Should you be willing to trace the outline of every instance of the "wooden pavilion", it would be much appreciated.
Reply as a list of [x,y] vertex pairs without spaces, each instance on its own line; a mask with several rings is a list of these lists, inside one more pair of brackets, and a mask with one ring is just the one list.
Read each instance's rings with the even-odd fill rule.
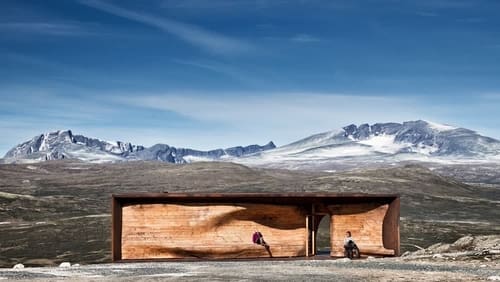
[[[400,252],[399,219],[400,213],[399,195],[327,193],[134,193],[112,195],[112,261],[193,258],[211,259],[216,258],[306,257],[316,255],[316,237],[320,220],[326,216],[330,221],[330,234],[331,256],[343,256],[343,241],[345,232],[349,229],[363,255],[386,256],[398,256]],[[252,242],[252,234],[257,231],[261,233],[269,246],[269,250]]]

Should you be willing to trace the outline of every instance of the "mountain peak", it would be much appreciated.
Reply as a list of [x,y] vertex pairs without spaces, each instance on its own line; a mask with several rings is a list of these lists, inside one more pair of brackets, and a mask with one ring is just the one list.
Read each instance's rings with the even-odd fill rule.
[[391,156],[398,156],[398,159],[424,159],[431,161],[430,157],[469,158],[482,158],[486,156],[498,156],[500,152],[500,141],[488,137],[482,136],[471,130],[423,120],[418,120],[399,123],[390,122],[369,124],[365,123],[359,125],[351,124],[343,127],[340,131],[333,131],[316,134],[279,148],[280,158],[284,156],[291,159],[300,158],[304,160],[313,159],[323,161],[341,158],[347,162],[347,157],[356,158],[362,156],[387,159]]
[[446,131],[458,129],[458,128],[451,125],[438,123],[430,121],[424,120],[420,120],[417,122],[423,122],[425,123],[431,128],[438,131]]
[[276,148],[276,146],[274,142],[272,141],[268,142],[265,146],[264,144],[264,147],[268,147],[268,148],[272,149]]
[[240,157],[276,148],[275,144],[272,141],[263,146],[255,145],[244,146],[239,146],[226,149],[218,149],[207,151],[202,151],[185,148],[177,148],[163,144],[158,144],[148,148],[143,146],[121,141],[111,142],[79,135],[74,135],[71,130],[58,130],[38,135],[8,151],[4,158],[5,162],[42,161],[56,159],[71,158],[94,162],[108,162],[132,160],[153,160],[177,163],[182,163],[199,160],[217,160],[224,157]]
[[363,140],[367,138],[372,134],[374,135],[385,134],[391,135],[402,129],[410,130],[415,131],[434,131],[441,132],[455,130],[460,128],[449,125],[423,120],[417,120],[415,121],[406,121],[402,123],[376,123],[372,125],[365,123],[359,125],[353,124],[348,125],[342,128],[344,132],[345,138],[350,136],[355,139]]
[[[146,147],[122,141],[110,142],[75,134],[70,130],[60,130],[39,135],[11,149],[5,156],[5,162],[38,161],[66,158],[94,162],[108,162],[138,160],[151,160],[175,163],[183,163],[201,161],[229,161],[249,164],[278,163],[275,167],[282,167],[280,162],[297,162],[292,167],[301,167],[305,165],[321,166],[325,164],[338,162],[343,163],[360,161],[378,163],[423,160],[427,162],[462,159],[483,161],[487,160],[500,161],[500,141],[480,135],[474,131],[423,120],[399,122],[392,122],[371,124],[367,123],[347,125],[340,130],[315,134],[279,148],[271,141],[264,145],[235,146],[230,148],[205,151],[159,144],[150,147]],[[251,159],[255,163],[247,163]]]

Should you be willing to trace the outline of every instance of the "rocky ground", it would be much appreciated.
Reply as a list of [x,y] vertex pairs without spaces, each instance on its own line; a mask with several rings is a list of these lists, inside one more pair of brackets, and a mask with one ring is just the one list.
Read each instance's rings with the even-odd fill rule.
[[402,258],[381,258],[356,260],[340,259],[313,259],[238,261],[217,261],[128,263],[90,265],[67,267],[68,268],[53,267],[14,269],[0,269],[0,280],[41,281],[166,281],[172,280],[179,281],[197,281],[201,280],[218,281],[363,281],[477,281],[500,280],[500,264],[496,261],[434,261],[430,260],[416,261],[403,260]]
[[[227,163],[198,163],[186,165],[176,165],[153,162],[137,162],[114,164],[90,164],[74,161],[53,161],[36,164],[5,164],[0,166],[0,267],[11,267],[18,262],[28,266],[53,266],[65,261],[83,264],[110,262],[110,213],[112,193],[139,192],[278,192],[284,191],[390,193],[401,193],[401,244],[403,252],[416,250],[439,242],[450,243],[467,234],[478,235],[500,234],[500,187],[495,185],[468,185],[451,178],[437,174],[428,169],[414,165],[337,173],[317,172],[306,172],[264,169],[252,169],[244,166]],[[328,225],[323,223],[318,235],[320,248],[328,245]]]
[[345,258],[335,259],[320,255],[308,258],[246,260],[181,261],[177,260],[166,262],[123,263],[91,265],[71,265],[65,262],[59,267],[41,267],[9,269],[0,269],[0,280],[35,281],[161,281],[167,280],[184,281],[206,280],[217,281],[361,281],[500,281],[500,234],[492,236],[465,236],[450,244],[439,243],[424,249],[413,252],[407,252],[400,258],[372,258],[350,260]]
[[424,259],[460,261],[480,260],[489,261],[500,260],[500,235],[480,236],[472,236],[468,235],[461,238],[450,244],[446,243],[437,243],[426,248],[413,252],[406,252],[401,256],[405,259],[410,260]]

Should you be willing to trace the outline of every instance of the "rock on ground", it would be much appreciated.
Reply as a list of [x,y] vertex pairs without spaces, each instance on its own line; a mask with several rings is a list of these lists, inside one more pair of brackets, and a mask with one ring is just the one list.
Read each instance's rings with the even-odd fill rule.
[[500,265],[497,260],[485,263],[486,267],[479,267],[478,263],[463,261],[405,261],[400,258],[385,258],[383,259],[358,259],[350,260],[348,264],[344,260],[326,259],[317,260],[309,259],[279,260],[277,259],[263,260],[168,262],[126,263],[91,265],[83,265],[77,268],[44,267],[17,269],[0,269],[0,280],[43,281],[146,281],[196,281],[200,280],[217,281],[359,281],[484,281],[488,279],[496,279],[500,272]]
[[500,235],[478,236],[472,236],[468,235],[458,239],[454,243],[450,244],[437,243],[427,248],[413,252],[406,252],[403,256],[404,258],[415,259],[424,259],[428,258],[437,259],[468,260],[475,260],[480,259],[485,261],[500,260]]

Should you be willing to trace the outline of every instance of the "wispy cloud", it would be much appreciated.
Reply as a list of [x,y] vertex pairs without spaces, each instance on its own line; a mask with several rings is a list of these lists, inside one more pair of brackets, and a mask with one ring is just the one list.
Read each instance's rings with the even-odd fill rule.
[[291,36],[291,40],[295,42],[304,43],[318,42],[322,40],[321,39],[317,37],[313,36],[309,34],[298,34],[292,37]]
[[[256,143],[264,143],[270,140],[282,145],[316,133],[338,129],[350,123],[400,122],[408,120],[422,119],[458,125],[475,130],[480,128],[484,134],[498,138],[500,132],[493,127],[499,123],[493,119],[485,124],[483,116],[498,109],[498,97],[497,93],[479,95],[467,106],[452,106],[447,101],[439,103],[414,96],[397,97],[378,95],[365,96],[335,93],[307,92],[204,92],[174,91],[162,93],[97,91],[89,89],[71,90],[75,97],[62,96],[50,89],[4,88],[0,90],[0,96],[5,97],[0,105],[0,132],[9,132],[0,141],[0,154],[16,144],[43,132],[60,129],[71,129],[77,133],[109,140],[121,140],[149,146],[159,142],[179,146],[206,149]],[[481,129],[490,127],[489,131]],[[478,117],[473,119],[465,117]]]
[[182,60],[174,59],[173,61],[178,64],[184,65],[206,70],[223,75],[250,86],[258,86],[263,84],[263,81],[257,78],[252,75],[226,64],[223,64],[214,62],[210,62],[200,61],[202,62],[187,60]]
[[[393,114],[380,112],[376,105],[383,105],[401,106],[398,108],[406,108],[402,104],[412,105],[410,99],[399,99],[394,97],[349,95],[330,93],[301,92],[281,93],[243,93],[222,93],[220,99],[212,99],[211,95],[180,93],[169,93],[162,95],[145,95],[137,98],[136,105],[178,112],[191,117],[202,120],[218,120],[222,121],[232,120],[239,122],[246,120],[250,122],[264,118],[270,122],[277,121],[286,122],[292,120],[303,119],[309,126],[311,121],[330,120],[342,116],[346,119],[353,120],[354,110],[357,115],[356,119],[379,112],[378,116],[385,116],[390,119],[394,118]],[[289,116],[296,116],[290,120]],[[410,110],[408,113],[414,112]]]
[[[399,122],[422,119],[457,125],[472,129],[488,126],[480,116],[487,112],[491,112],[497,103],[484,103],[484,99],[475,101],[468,107],[449,107],[448,103],[435,104],[417,96],[406,95],[402,97],[386,96],[366,96],[329,93],[307,92],[229,93],[217,93],[217,98],[208,93],[171,92],[164,94],[138,95],[116,98],[125,104],[138,106],[147,109],[173,112],[194,120],[213,123],[211,128],[200,128],[196,135],[203,136],[210,144],[230,145],[226,139],[230,135],[232,143],[258,143],[270,139],[282,145],[319,132],[338,129],[348,124],[354,123]],[[500,133],[497,129],[483,132],[492,137],[500,137]],[[477,116],[477,120],[468,120],[463,118],[464,115]],[[222,129],[219,136],[213,136],[212,129]]]
[[200,9],[205,10],[210,9],[210,10],[214,9],[218,10],[223,9],[231,9],[244,7],[245,8],[250,8],[258,4],[256,3],[263,1],[233,0],[213,0],[209,1],[201,0],[164,0],[161,2],[161,6],[167,8],[190,9]]
[[107,3],[96,0],[81,0],[80,2],[85,5],[116,16],[124,18],[158,28],[175,36],[191,44],[211,53],[222,54],[238,54],[248,52],[254,48],[249,43],[213,32],[197,26],[165,18],[137,12],[123,8]]
[[251,11],[271,9],[280,10],[285,7],[295,6],[302,7],[311,7],[318,6],[324,9],[335,9],[342,10],[356,8],[361,4],[358,1],[346,0],[325,1],[321,0],[209,0],[163,0],[161,4],[164,8],[194,11],[216,13],[232,13],[244,11],[246,12]]
[[88,35],[92,35],[93,33],[86,29],[80,24],[74,23],[64,23],[42,22],[4,22],[0,24],[0,31],[4,31],[16,33],[32,33],[48,35],[59,36],[73,36]]
[[[180,120],[165,112],[161,113],[157,111],[143,111],[132,105],[124,107],[122,103],[118,104],[106,97],[107,93],[101,92],[95,93],[88,89],[74,88],[59,89],[28,87],[4,87],[0,89],[0,97],[3,97],[0,106],[0,132],[9,133],[2,135],[0,142],[0,158],[13,146],[29,139],[36,135],[46,132],[70,129],[76,133],[107,140],[115,140],[128,141],[149,146],[158,143],[167,143],[175,145],[183,145],[179,141],[190,131],[189,120]],[[73,94],[70,96],[63,95],[68,92]]]
[[[226,132],[241,131],[239,138],[257,142],[262,139],[271,138],[281,144],[293,141],[311,134],[341,127],[351,123],[387,121],[398,121],[422,118],[412,99],[399,99],[392,97],[360,96],[324,93],[234,93],[218,94],[217,99],[205,93],[171,93],[154,95],[128,96],[128,98],[119,98],[123,103],[156,110],[172,111],[195,120],[212,122],[226,128]],[[393,111],[388,111],[383,109],[398,109]]]
[[308,1],[298,0],[212,0],[208,1],[204,0],[163,0],[161,6],[171,9],[171,8],[187,10],[195,10],[207,12],[207,11],[219,13],[233,12],[236,10],[258,10],[270,8],[276,8],[277,6],[281,6],[299,4],[303,4]]
[[0,103],[0,132],[9,132],[2,137],[0,144],[0,158],[9,149],[15,145],[27,140],[36,135],[49,131],[64,129],[73,129],[79,126],[81,129],[84,124],[93,124],[102,126],[104,121],[117,112],[113,108],[94,101],[84,100],[80,97],[67,97],[55,94],[53,89],[44,89],[32,87],[9,87],[3,86],[0,90],[0,97],[2,97],[2,103]]
[[[41,117],[47,121],[84,122],[99,122],[106,121],[106,117],[116,113],[119,110],[105,104],[99,103],[99,100],[87,97],[84,99],[79,95],[67,96],[59,92],[66,92],[63,90],[56,90],[49,88],[21,87],[2,87],[0,90],[0,96],[4,97],[0,109],[0,113],[7,113],[14,110],[18,116],[11,116],[19,120],[28,119],[35,116],[35,120]],[[81,91],[74,88],[70,90],[74,93]]]

